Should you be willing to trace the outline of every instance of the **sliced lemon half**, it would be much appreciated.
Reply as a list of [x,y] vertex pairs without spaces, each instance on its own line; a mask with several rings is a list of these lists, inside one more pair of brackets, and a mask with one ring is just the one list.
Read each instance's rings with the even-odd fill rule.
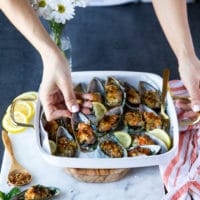
[[121,145],[125,148],[131,147],[130,146],[132,142],[132,139],[130,135],[126,132],[122,131],[116,131],[115,133],[114,131],[114,136],[118,139]]
[[103,116],[104,116],[107,111],[106,107],[101,103],[99,102],[92,102],[93,106],[94,113],[96,117],[97,122],[98,121],[101,120]]
[[170,149],[172,145],[172,141],[170,137],[164,130],[160,129],[155,129],[148,132],[149,133],[153,135],[163,141],[166,145],[169,151],[169,149]]
[[[18,126],[13,123],[10,117],[10,114],[8,113],[6,113],[3,118],[2,123],[3,128],[9,132],[12,133],[18,133],[23,131],[27,128],[19,126]],[[17,122],[23,123],[27,123],[28,121],[27,117],[22,113],[20,112],[16,112],[15,111],[14,116]]]
[[27,91],[29,92],[25,92],[16,97],[15,99],[24,98],[32,98],[37,99],[38,95],[38,93],[34,91]]
[[[33,116],[35,112],[34,107],[29,103],[31,102],[19,101],[17,102],[16,103],[14,108],[14,112],[20,112],[24,114],[29,121]],[[11,104],[7,109],[7,111],[5,111],[9,114],[10,114]]]

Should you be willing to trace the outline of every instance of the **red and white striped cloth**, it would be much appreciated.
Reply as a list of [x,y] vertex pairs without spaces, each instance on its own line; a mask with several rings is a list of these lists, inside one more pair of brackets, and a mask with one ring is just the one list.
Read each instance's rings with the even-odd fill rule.
[[[176,154],[172,158],[161,165],[160,168],[161,174],[165,185],[168,192],[163,198],[163,200],[200,200],[200,157],[199,153],[200,147],[200,124],[186,127],[180,127],[180,134],[179,143]],[[174,81],[170,81],[170,85],[173,95],[188,95],[186,90],[181,81],[177,80],[172,80]],[[179,121],[183,118],[184,112],[183,110],[177,108],[177,113]]]

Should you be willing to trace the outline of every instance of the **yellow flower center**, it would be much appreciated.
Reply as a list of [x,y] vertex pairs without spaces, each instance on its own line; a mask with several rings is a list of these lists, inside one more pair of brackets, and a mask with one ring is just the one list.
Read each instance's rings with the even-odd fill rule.
[[39,7],[45,7],[46,5],[46,1],[44,0],[40,0],[39,3]]
[[58,7],[58,12],[60,13],[64,13],[65,11],[65,7],[61,4],[59,4]]

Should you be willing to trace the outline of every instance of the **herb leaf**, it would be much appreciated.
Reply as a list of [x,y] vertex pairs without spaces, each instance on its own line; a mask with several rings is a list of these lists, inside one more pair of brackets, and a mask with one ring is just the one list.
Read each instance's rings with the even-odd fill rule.
[[15,188],[12,188],[6,196],[6,200],[9,200],[13,197],[19,193],[20,193],[20,189],[17,187],[13,187]]

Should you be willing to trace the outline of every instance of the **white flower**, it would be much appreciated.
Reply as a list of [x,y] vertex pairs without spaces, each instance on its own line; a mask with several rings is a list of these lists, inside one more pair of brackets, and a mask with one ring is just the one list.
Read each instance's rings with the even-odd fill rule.
[[81,7],[86,7],[87,4],[89,0],[74,0],[74,2],[72,2],[76,5],[74,6]]
[[37,11],[38,15],[43,17],[48,20],[50,20],[50,16],[51,10],[48,4],[48,0],[38,0],[38,7]]
[[73,3],[72,4],[71,0],[48,0],[48,3],[52,11],[50,14],[50,19],[54,19],[56,23],[61,23],[65,24],[66,20],[69,20],[73,18],[75,13],[75,11]]

